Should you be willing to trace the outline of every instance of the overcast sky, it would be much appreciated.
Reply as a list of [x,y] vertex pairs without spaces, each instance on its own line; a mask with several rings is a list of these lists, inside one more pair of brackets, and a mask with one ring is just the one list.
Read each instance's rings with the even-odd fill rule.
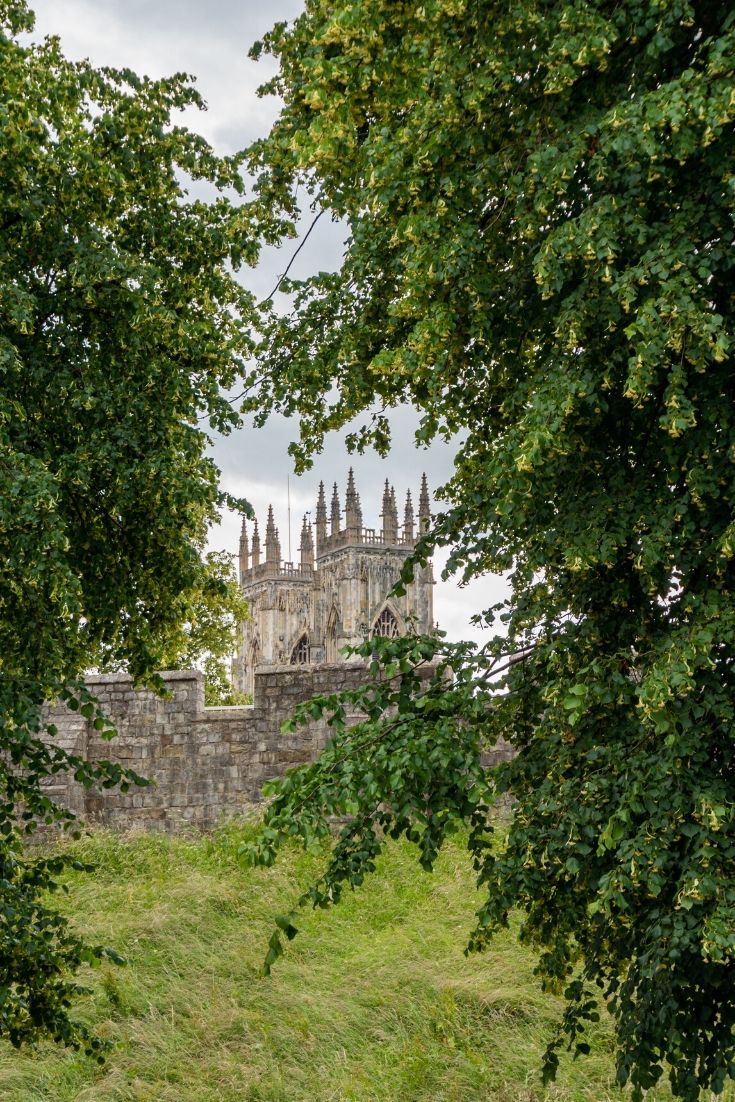
[[[152,77],[183,71],[193,75],[208,107],[207,112],[186,114],[186,123],[206,136],[219,153],[232,152],[267,132],[278,111],[277,100],[257,98],[255,89],[273,73],[274,62],[267,57],[255,64],[247,58],[248,47],[278,20],[291,19],[302,9],[299,0],[137,0],[29,0],[38,20],[34,37],[57,33],[68,57],[89,57],[94,64],[127,67]],[[394,413],[395,441],[390,458],[384,461],[373,455],[349,457],[340,437],[329,442],[310,473],[296,479],[287,451],[288,442],[299,434],[295,425],[280,417],[259,431],[246,427],[225,440],[215,441],[214,453],[226,489],[251,501],[262,524],[269,503],[273,503],[285,556],[289,547],[285,489],[290,480],[292,551],[296,559],[303,511],[313,509],[319,480],[338,483],[343,497],[348,466],[354,465],[366,525],[378,527],[384,478],[394,482],[399,503],[409,487],[417,498],[421,472],[425,470],[432,488],[441,484],[451,473],[454,449],[446,444],[418,450],[411,445],[416,414],[408,408]],[[437,582],[434,615],[452,639],[477,636],[468,625],[469,616],[501,598],[504,584],[488,577],[460,590],[453,581]],[[297,277],[340,265],[342,228],[322,218],[289,273]],[[270,250],[256,271],[246,272],[242,278],[256,295],[269,293],[295,247],[293,241],[280,250]],[[235,552],[241,519],[229,514],[212,533],[211,546]],[[437,580],[442,563],[436,561]]]

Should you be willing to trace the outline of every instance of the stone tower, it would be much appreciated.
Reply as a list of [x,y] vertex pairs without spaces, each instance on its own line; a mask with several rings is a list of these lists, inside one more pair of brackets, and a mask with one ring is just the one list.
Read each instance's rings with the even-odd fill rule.
[[410,489],[406,495],[402,527],[399,523],[395,489],[385,481],[380,528],[364,528],[360,498],[350,468],[342,511],[337,483],[333,486],[328,520],[325,486],[321,482],[313,523],[305,515],[301,531],[299,563],[281,562],[279,536],[270,507],[266,524],[265,561],[261,561],[257,520],[250,541],[244,521],[240,543],[240,583],[250,608],[250,619],[241,626],[240,645],[233,669],[235,687],[243,692],[252,692],[255,667],[342,662],[341,647],[358,644],[373,635],[396,636],[412,631],[427,633],[433,629],[433,576],[431,564],[417,570],[403,597],[389,596],[404,564],[430,520],[430,503],[427,482],[423,475],[419,497],[419,523],[417,528]]

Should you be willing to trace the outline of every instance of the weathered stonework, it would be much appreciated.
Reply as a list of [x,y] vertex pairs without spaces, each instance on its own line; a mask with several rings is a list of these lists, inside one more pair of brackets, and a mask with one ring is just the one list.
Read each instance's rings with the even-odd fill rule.
[[385,482],[380,529],[364,527],[360,499],[350,470],[343,512],[335,482],[328,530],[324,484],[320,485],[314,525],[305,516],[301,532],[300,562],[282,562],[279,535],[270,509],[265,534],[265,557],[262,561],[257,521],[250,536],[244,521],[239,550],[240,582],[250,610],[250,618],[242,624],[238,654],[233,666],[233,682],[240,691],[252,694],[256,669],[283,664],[303,665],[339,662],[342,647],[356,645],[373,635],[405,635],[410,629],[425,635],[433,630],[433,577],[431,563],[417,569],[404,594],[398,596],[391,593],[405,563],[413,551],[419,535],[430,523],[430,500],[425,475],[422,480],[417,518],[408,491],[400,526],[394,489]]
[[[152,787],[132,787],[128,792],[87,790],[70,777],[54,778],[44,791],[84,820],[116,830],[143,829],[167,832],[213,829],[224,818],[243,813],[261,800],[262,784],[292,766],[313,760],[328,741],[330,729],[324,720],[282,735],[281,723],[291,715],[296,704],[317,694],[355,688],[369,679],[367,668],[360,663],[272,667],[256,671],[254,705],[222,708],[205,708],[203,676],[197,671],[162,673],[169,695],[164,699],[148,690],[133,690],[131,679],[122,674],[90,677],[87,683],[118,728],[118,736],[111,741],[102,740],[91,723],[61,704],[49,710],[49,719],[59,729],[55,742],[86,760],[109,758],[156,782]],[[488,765],[507,759],[511,750],[504,744],[489,752]]]
[[120,763],[155,781],[155,786],[130,788],[129,792],[86,790],[70,777],[57,778],[45,788],[49,795],[76,812],[80,818],[119,830],[138,828],[174,832],[191,828],[210,830],[225,817],[241,813],[261,799],[262,783],[296,764],[312,760],[327,742],[329,728],[323,720],[285,735],[279,729],[297,703],[319,693],[353,688],[368,676],[362,664],[341,664],[304,667],[275,667],[255,673],[254,705],[219,708],[205,707],[203,676],[197,671],[162,673],[169,695],[164,699],[148,690],[135,691],[130,678],[123,675],[90,676],[88,685],[117,726],[119,735],[111,741],[102,740],[90,722],[60,705],[50,710],[49,718],[59,730],[54,741],[87,760],[106,758]]

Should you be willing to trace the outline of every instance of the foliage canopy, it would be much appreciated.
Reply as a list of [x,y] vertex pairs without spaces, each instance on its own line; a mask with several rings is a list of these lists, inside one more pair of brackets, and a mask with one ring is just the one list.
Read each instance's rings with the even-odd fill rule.
[[[261,204],[295,218],[298,187],[312,196],[313,210],[346,219],[349,234],[341,270],[282,285],[295,297],[285,317],[266,304],[252,409],[299,414],[302,436],[293,453],[304,467],[327,432],[371,411],[353,445],[389,445],[385,409],[409,398],[423,414],[418,441],[464,432],[455,470],[421,555],[437,545],[451,548],[449,570],[467,579],[489,572],[510,572],[511,599],[477,618],[490,629],[483,648],[416,639],[373,642],[384,680],[359,698],[368,720],[348,730],[339,699],[317,701],[300,714],[332,713],[336,738],[321,762],[280,781],[255,858],[269,863],[284,836],[324,834],[329,814],[352,813],[323,879],[302,900],[325,906],[370,871],[384,831],[413,837],[428,867],[449,830],[468,822],[470,851],[487,894],[470,947],[482,948],[515,907],[526,913],[522,937],[539,947],[542,982],[567,991],[568,1013],[545,1061],[551,1077],[563,1039],[584,1053],[583,1029],[601,997],[616,1019],[619,1083],[631,1082],[636,1099],[667,1070],[676,1096],[692,1100],[735,1073],[735,738],[735,419],[733,412],[735,15],[725,2],[442,0],[307,0],[304,14],[291,25],[279,24],[254,51],[277,55],[281,71],[263,90],[283,96],[284,107],[269,137],[250,150]],[[489,808],[499,792],[511,794],[515,805],[507,842],[494,846]],[[502,736],[518,751],[512,764],[484,770],[481,751]],[[439,673],[427,682],[414,669],[429,659],[439,660]],[[278,924],[291,937],[295,928],[288,914]],[[268,963],[282,950],[275,933]]]
[[185,619],[179,622],[171,634],[162,657],[161,668],[168,670],[200,668],[205,676],[205,705],[213,706],[233,705],[252,702],[250,698],[234,689],[228,664],[238,645],[240,624],[249,616],[248,606],[243,596],[230,555],[225,552],[208,552],[204,557],[205,570],[200,586],[189,594],[190,600]]
[[[45,1035],[97,1051],[100,1045],[69,1019],[69,969],[110,951],[85,946],[45,901],[63,861],[22,854],[18,833],[33,831],[37,822],[72,824],[73,816],[54,805],[44,785],[65,769],[86,785],[145,783],[132,772],[108,762],[89,762],[54,743],[55,730],[44,727],[41,706],[59,696],[103,732],[109,726],[80,681],[88,665],[126,667],[138,682],[152,678],[195,601],[213,586],[212,572],[200,554],[208,524],[222,500],[202,420],[225,432],[239,420],[221,392],[239,378],[249,346],[246,330],[251,301],[232,273],[257,252],[244,208],[237,203],[243,188],[238,159],[217,158],[204,140],[171,122],[172,113],[202,102],[184,75],[157,80],[65,60],[56,39],[24,46],[20,34],[32,28],[32,16],[23,0],[0,0],[0,645],[0,1033],[16,1044]],[[219,193],[211,204],[187,197],[184,181],[208,181]]]

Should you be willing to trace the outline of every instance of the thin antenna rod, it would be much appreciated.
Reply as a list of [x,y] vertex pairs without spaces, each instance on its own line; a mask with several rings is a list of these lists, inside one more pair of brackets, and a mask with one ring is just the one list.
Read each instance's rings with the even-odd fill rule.
[[288,519],[288,556],[289,562],[292,562],[291,537],[291,517],[290,494],[290,475],[287,474],[287,497]]

